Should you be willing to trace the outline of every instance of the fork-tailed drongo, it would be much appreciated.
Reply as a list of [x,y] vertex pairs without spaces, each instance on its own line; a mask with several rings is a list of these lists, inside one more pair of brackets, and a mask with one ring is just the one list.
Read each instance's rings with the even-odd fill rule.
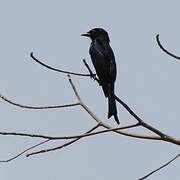
[[117,114],[116,102],[115,100],[114,93],[114,89],[116,77],[116,64],[114,54],[111,48],[109,43],[110,41],[108,34],[104,29],[100,28],[95,28],[84,34],[82,34],[82,36],[86,36],[92,39],[91,45],[89,51],[90,57],[91,55],[92,62],[95,68],[96,72],[97,75],[99,79],[99,83],[102,87],[104,94],[108,99],[108,119],[112,116],[114,116],[116,122],[119,124],[119,120]]

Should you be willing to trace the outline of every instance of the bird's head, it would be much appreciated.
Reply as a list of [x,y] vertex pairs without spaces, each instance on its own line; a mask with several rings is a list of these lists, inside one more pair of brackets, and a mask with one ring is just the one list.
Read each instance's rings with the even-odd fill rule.
[[91,38],[92,40],[102,37],[100,38],[104,38],[108,40],[109,42],[109,38],[108,34],[104,29],[100,28],[93,28],[93,29],[84,34],[81,34],[81,36],[85,36]]

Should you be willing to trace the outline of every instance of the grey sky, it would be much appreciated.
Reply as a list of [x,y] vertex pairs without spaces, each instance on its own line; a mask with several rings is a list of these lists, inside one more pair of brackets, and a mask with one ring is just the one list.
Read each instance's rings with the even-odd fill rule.
[[[176,0],[172,1],[155,0],[147,1],[140,0],[132,1],[128,0],[110,1],[81,0],[77,1],[62,1],[54,0],[50,1],[34,0],[29,1],[21,0],[12,1],[8,0],[1,0],[0,11],[0,20],[1,24],[0,33],[0,63],[0,93],[22,104],[39,105],[61,104],[74,102],[75,98],[65,75],[50,71],[37,64],[30,59],[29,54],[32,50],[35,56],[41,59],[48,64],[61,69],[87,73],[87,69],[83,66],[82,57],[90,63],[88,52],[90,40],[79,36],[93,27],[103,27],[108,31],[111,39],[111,45],[115,53],[118,71],[116,86],[116,94],[121,98],[139,115],[146,121],[167,133],[176,137],[180,136],[179,126],[180,128],[179,97],[180,87],[179,82],[180,62],[174,60],[163,53],[158,47],[155,40],[155,35],[159,32],[163,44],[173,52],[179,54],[180,41],[179,36],[180,29],[179,22],[180,11],[179,13],[180,1]],[[21,180],[40,179],[47,180],[51,179],[56,180],[62,179],[93,180],[125,179],[132,180],[139,178],[168,160],[178,152],[179,148],[174,145],[162,142],[139,140],[113,134],[106,134],[84,139],[77,143],[62,150],[28,158],[23,156],[12,162],[0,165],[0,179],[7,180]],[[87,130],[94,125],[93,120],[81,108],[75,108],[41,111],[26,110],[14,107],[0,100],[1,124],[0,131],[10,131],[34,133],[52,135],[73,135]],[[99,86],[88,78],[72,77],[84,101],[98,116],[111,125],[116,126],[113,118],[107,121],[107,103]],[[39,141],[34,139],[0,136],[0,159],[2,160],[10,157]],[[178,160],[165,169],[148,179],[179,180],[179,169],[180,163]],[[122,125],[128,124],[134,121],[122,107],[118,104],[119,117]],[[53,146],[52,142],[45,147]],[[57,146],[61,142],[56,142]]]

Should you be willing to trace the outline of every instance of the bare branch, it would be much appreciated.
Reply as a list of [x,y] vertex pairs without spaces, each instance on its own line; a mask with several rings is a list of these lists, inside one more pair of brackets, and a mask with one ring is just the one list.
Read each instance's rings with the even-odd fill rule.
[[56,137],[50,136],[48,136],[37,134],[22,133],[12,132],[0,132],[0,135],[13,136],[29,137],[32,138],[41,138],[50,140],[65,139],[67,138]]
[[27,151],[32,150],[32,149],[37,147],[50,141],[51,140],[47,140],[43,141],[35,145],[28,148],[15,156],[9,159],[5,160],[0,160],[0,162],[9,162],[13,160],[18,158],[20,156],[27,152]]
[[140,123],[142,123],[142,119],[136,115],[133,111],[132,109],[131,111],[131,109],[128,105],[115,95],[115,99],[127,110],[130,114],[131,115]]
[[103,122],[89,109],[82,101],[77,91],[75,86],[72,81],[70,75],[68,75],[70,84],[72,88],[74,93],[78,100],[80,104],[86,111],[87,112],[88,112],[93,119],[99,124],[103,124]]
[[180,154],[177,155],[169,161],[163,165],[156,169],[152,171],[143,177],[137,180],[141,180],[145,179],[153,174],[167,166],[174,161],[179,157],[180,157]]
[[22,107],[20,108],[35,109],[50,109],[61,108],[75,106],[81,105],[79,103],[75,103],[62,105],[58,105],[46,106],[35,106],[23,105],[12,101],[8,99],[2,95],[0,93],[0,98],[9,103],[10,104],[14,105],[15,106]]
[[[37,154],[48,152],[58,150],[68,146],[74,143],[82,138],[83,137],[78,137],[80,138],[77,138],[61,145],[54,148],[49,149],[45,149],[40,151],[33,152],[26,155],[26,157],[27,157]],[[101,125],[99,124],[98,124],[92,128],[85,133],[83,134],[87,134],[90,133],[96,129]]]
[[130,113],[143,127],[145,127],[151,131],[159,135],[160,136],[165,136],[165,134],[155,128],[150,125],[146,123],[137,115],[133,112],[133,111],[128,105],[115,95],[115,99]]
[[165,49],[162,45],[159,39],[159,34],[156,35],[156,40],[158,44],[158,45],[162,51],[163,51],[170,56],[176,59],[180,60],[180,56],[177,56]]
[[63,140],[79,138],[91,136],[95,135],[109,132],[119,130],[126,129],[135,128],[133,127],[137,127],[140,125],[138,124],[131,124],[133,125],[129,125],[116,128],[109,129],[103,130],[98,131],[90,133],[86,133],[70,136],[48,136],[36,134],[21,133],[13,132],[0,132],[0,135],[17,136],[27,137],[36,138],[40,138],[52,140]]
[[[119,130],[115,130],[112,132],[116,132],[115,133],[129,137],[140,139],[153,140],[162,140],[162,138],[158,136],[143,135],[142,135],[135,133],[126,132]],[[107,128],[108,130],[109,128],[109,126],[105,125],[102,125],[102,126]]]
[[97,81],[99,84],[99,79],[95,76],[97,75],[93,73],[88,64],[87,64],[85,59],[83,59],[84,64],[88,70],[90,74],[90,77]]
[[[180,145],[180,139],[175,138],[170,136],[166,134],[154,127],[144,121],[138,116],[134,113],[130,107],[116,96],[115,95],[116,100],[132,115],[141,125],[143,127],[160,136],[162,138],[156,138],[156,140],[161,140],[173,143],[179,145]],[[130,134],[133,135],[132,137],[147,139],[149,139],[149,137],[143,137],[142,135],[142,137],[138,135],[139,136],[134,136],[134,134]],[[130,135],[129,133],[128,135]]]
[[73,83],[69,74],[68,73],[68,78],[71,86],[75,95],[77,98],[80,104],[81,104],[81,99]]
[[79,76],[90,76],[88,77],[92,76],[89,74],[75,73],[70,71],[66,71],[55,68],[52,67],[44,63],[36,58],[33,54],[33,52],[31,52],[30,55],[31,58],[36,62],[47,68],[57,72],[68,74]]

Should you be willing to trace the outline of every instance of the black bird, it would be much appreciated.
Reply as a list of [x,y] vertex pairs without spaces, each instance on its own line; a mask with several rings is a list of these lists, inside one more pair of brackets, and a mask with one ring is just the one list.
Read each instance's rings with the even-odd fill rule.
[[90,38],[91,38],[92,41],[90,46],[89,53],[91,57],[93,65],[94,65],[96,72],[97,75],[99,79],[99,83],[102,87],[104,94],[108,99],[108,118],[112,117],[113,115],[117,124],[119,124],[119,120],[117,114],[116,102],[115,100],[114,93],[114,89],[116,77],[116,66],[115,57],[109,43],[110,41],[108,34],[104,29],[100,28],[95,28],[84,34],[82,34],[82,36],[86,36]]

